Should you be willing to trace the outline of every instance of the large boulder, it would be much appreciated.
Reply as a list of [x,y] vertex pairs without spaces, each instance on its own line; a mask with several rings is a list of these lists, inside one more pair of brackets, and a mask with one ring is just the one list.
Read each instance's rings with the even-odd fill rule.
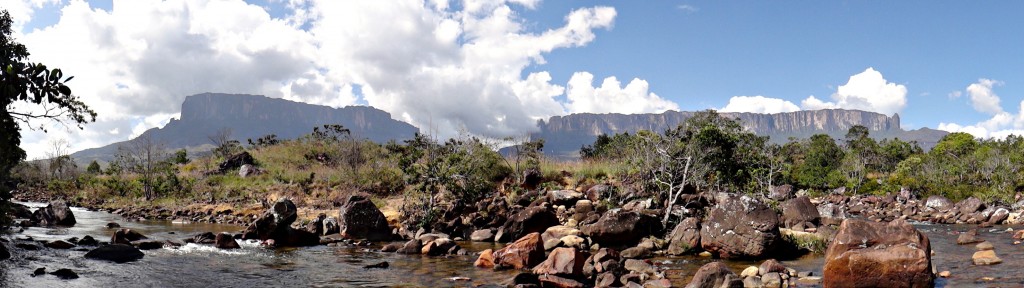
[[986,207],[984,203],[979,199],[975,197],[970,197],[959,202],[955,205],[960,213],[965,215],[980,211]]
[[112,244],[110,245],[100,246],[86,253],[85,258],[111,261],[117,263],[123,263],[138,260],[144,258],[144,253],[134,246],[123,244]]
[[793,186],[788,184],[783,184],[785,185],[773,186],[770,189],[769,195],[768,197],[773,200],[780,201],[784,201],[793,198],[795,194]]
[[[502,230],[502,238],[513,239],[519,239],[531,233],[540,233],[544,232],[550,227],[559,225],[559,221],[555,213],[550,208],[543,206],[531,206],[513,215],[504,226]],[[497,239],[498,242],[503,239]]]
[[537,265],[546,259],[540,233],[535,232],[529,234],[502,248],[493,252],[493,262],[496,268],[528,269]]
[[533,268],[533,273],[540,275],[548,274],[577,277],[582,275],[584,265],[589,256],[589,253],[575,248],[556,248],[551,252],[546,260],[537,266]]
[[70,208],[64,200],[55,200],[50,202],[47,206],[36,210],[31,217],[31,221],[38,223],[42,226],[61,226],[70,227],[76,225],[76,220]]
[[340,232],[343,237],[375,241],[392,240],[392,230],[387,221],[385,216],[365,194],[352,194],[342,204],[339,214],[339,224]]
[[21,204],[15,203],[9,203],[9,212],[12,218],[19,219],[31,219],[33,214],[29,207]]
[[698,218],[692,217],[685,219],[678,224],[669,235],[669,245],[667,251],[668,254],[673,255],[682,255],[696,250],[700,248],[700,223]]
[[826,252],[823,276],[825,287],[934,287],[934,281],[930,257],[931,253],[929,238],[902,220],[885,223],[870,222],[861,220],[848,219],[841,224],[837,233]]
[[817,206],[817,210],[820,216],[820,221],[822,225],[839,225],[844,220],[849,217],[844,204],[823,203]]
[[642,238],[652,235],[659,235],[663,229],[660,221],[654,216],[633,211],[628,211],[621,209],[617,209],[604,213],[596,223],[584,226],[581,230],[584,234],[592,238],[594,242],[599,244],[603,247],[627,247],[636,245]]
[[240,169],[244,165],[255,165],[255,159],[246,151],[242,152],[229,157],[224,161],[219,164],[219,172],[222,174],[234,169]]
[[925,207],[934,209],[939,210],[943,210],[949,208],[954,204],[948,198],[938,195],[932,195],[927,198],[925,202]]
[[785,201],[780,205],[783,211],[782,218],[785,227],[791,228],[802,224],[806,227],[817,227],[820,223],[821,216],[816,206],[812,204],[809,198],[805,196],[802,196]]
[[231,234],[225,233],[220,233],[216,235],[215,242],[215,248],[226,249],[237,249],[241,248],[238,242],[233,238]]
[[734,272],[729,269],[727,265],[722,262],[715,261],[704,265],[695,273],[692,279],[685,287],[688,288],[718,288],[722,287],[735,288],[739,288],[743,287],[742,280]]
[[115,244],[127,244],[131,246],[132,242],[149,239],[147,237],[140,233],[131,229],[123,228],[118,230],[112,235],[110,243]]
[[580,192],[573,190],[552,190],[547,192],[547,198],[549,202],[555,205],[563,205],[567,207],[571,207],[575,205],[577,201],[578,201],[584,198],[584,194]]
[[10,258],[12,256],[6,247],[6,245],[2,242],[0,242],[0,260],[5,260]]
[[710,212],[701,228],[701,245],[703,249],[717,255],[722,258],[762,258],[776,252],[783,242],[779,229],[779,220],[775,211],[762,203],[748,196],[723,195],[716,205]]
[[272,211],[267,212],[247,227],[242,234],[242,239],[257,239],[263,241],[267,244],[271,244],[282,247],[313,246],[320,245],[319,236],[313,233],[303,230],[293,229],[289,226],[297,219],[297,208],[291,200],[287,199],[281,199],[274,204]]

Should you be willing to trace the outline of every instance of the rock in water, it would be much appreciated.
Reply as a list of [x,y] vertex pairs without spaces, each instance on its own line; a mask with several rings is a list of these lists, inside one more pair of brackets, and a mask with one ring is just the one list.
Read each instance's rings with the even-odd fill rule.
[[215,247],[222,249],[239,249],[240,246],[235,239],[233,239],[232,235],[227,233],[221,233],[216,235],[215,242]]
[[840,226],[837,234],[826,252],[823,279],[824,287],[934,287],[934,276],[932,272],[930,241],[926,236],[901,219],[888,223],[869,222],[861,220],[847,219]]
[[575,248],[555,248],[550,254],[546,260],[537,266],[533,268],[533,272],[538,275],[547,274],[570,276],[583,276],[583,268],[585,261],[590,255],[584,251],[581,251]]
[[748,196],[727,195],[722,198],[711,211],[706,221],[701,226],[700,240],[702,248],[723,258],[762,258],[776,252],[782,242],[778,216],[771,208]]
[[368,196],[364,194],[355,194],[349,196],[342,204],[339,215],[339,225],[341,235],[348,238],[363,239],[374,241],[392,240],[392,230],[382,212],[370,201]]
[[216,243],[216,239],[217,235],[211,232],[205,232],[196,235],[191,238],[192,242],[198,244],[212,244]]
[[62,268],[50,273],[50,274],[55,276],[59,278],[60,279],[67,280],[80,278],[76,272],[66,268]]
[[54,200],[49,203],[48,206],[38,209],[32,214],[31,220],[43,226],[61,226],[70,227],[76,224],[75,218],[70,208],[64,200]]
[[4,243],[0,242],[0,260],[5,260],[10,258],[11,256],[10,252],[9,252]]
[[975,265],[993,265],[997,264],[1002,263],[1002,260],[995,254],[994,250],[984,250],[975,252],[972,256],[972,260]]
[[73,248],[77,245],[75,245],[63,240],[54,240],[56,241],[51,241],[44,244],[44,246],[53,249],[68,249]]
[[117,231],[112,235],[110,243],[115,244],[132,244],[132,242],[142,240],[149,239],[141,233],[127,228],[122,228]]
[[505,267],[516,269],[525,269],[534,267],[545,260],[544,249],[540,234],[541,233],[533,232],[498,250],[493,252],[494,264],[496,268]]
[[698,249],[700,246],[700,219],[693,217],[682,220],[671,232],[668,240],[670,241],[667,253],[671,255],[680,255],[691,252]]
[[978,233],[976,229],[971,229],[967,231],[960,233],[957,238],[957,245],[964,245],[978,243],[982,242],[983,240],[977,238]]
[[636,212],[619,209],[606,212],[596,223],[586,226],[581,229],[582,233],[591,237],[593,241],[603,247],[627,247],[636,245],[643,238],[652,235],[659,235],[663,229],[660,221],[654,216]]
[[117,263],[123,263],[138,260],[144,258],[144,253],[138,249],[130,245],[122,244],[112,244],[110,245],[101,246],[92,250],[85,254],[85,258],[104,260],[111,261]]
[[743,287],[742,280],[723,263],[716,261],[704,265],[695,273],[691,281],[684,287],[689,288],[703,288],[734,287],[738,288]]
[[363,266],[363,268],[368,269],[378,268],[381,269],[385,269],[389,267],[389,263],[385,261],[384,261],[377,263]]

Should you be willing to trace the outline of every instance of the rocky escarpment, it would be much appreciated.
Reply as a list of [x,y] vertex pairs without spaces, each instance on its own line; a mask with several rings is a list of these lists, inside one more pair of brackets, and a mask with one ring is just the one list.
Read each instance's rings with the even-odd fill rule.
[[[789,137],[806,138],[814,134],[824,133],[840,139],[852,126],[862,125],[870,130],[873,137],[886,138],[899,138],[906,141],[917,141],[925,148],[931,147],[947,133],[926,128],[907,132],[901,128],[899,115],[888,116],[883,114],[854,110],[826,109],[772,114],[744,113],[721,113],[725,117],[738,119],[745,128],[758,135],[769,136],[773,142],[786,142]],[[695,112],[668,111],[660,114],[595,114],[585,113],[554,117],[538,123],[539,132],[531,134],[532,139],[545,139],[545,151],[547,155],[574,156],[582,145],[590,145],[600,134],[612,134],[645,130],[660,132],[683,123],[695,114]]]
[[[152,128],[141,135],[151,137],[169,149],[190,148],[211,144],[208,137],[225,128],[232,129],[232,138],[244,142],[248,139],[256,139],[265,135],[274,134],[280,139],[293,139],[310,133],[313,127],[329,124],[339,124],[350,130],[353,137],[382,143],[392,140],[411,139],[418,129],[407,123],[393,119],[389,113],[369,106],[352,106],[337,108],[315,105],[256,95],[205,93],[186,97],[181,108],[181,118],[172,120],[162,128]],[[78,163],[87,163],[92,160],[111,160],[120,142],[103,147],[83,150],[72,155]]]

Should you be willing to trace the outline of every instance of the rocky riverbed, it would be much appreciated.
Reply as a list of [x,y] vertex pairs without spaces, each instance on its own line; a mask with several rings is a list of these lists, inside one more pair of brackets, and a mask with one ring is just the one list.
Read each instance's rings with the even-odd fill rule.
[[[1024,266],[1014,236],[1020,207],[991,205],[972,198],[956,203],[940,198],[928,198],[831,195],[814,199],[791,194],[765,199],[721,193],[685,195],[671,215],[670,225],[662,225],[661,212],[650,200],[635,200],[615,209],[594,204],[591,191],[557,190],[509,201],[501,197],[482,200],[470,209],[447,215],[433,224],[430,231],[391,226],[383,214],[364,197],[356,195],[345,200],[337,213],[300,226],[295,220],[295,206],[283,199],[246,226],[205,226],[201,223],[163,220],[134,221],[141,217],[123,218],[109,213],[76,209],[77,223],[69,228],[57,224],[61,204],[35,205],[22,229],[3,243],[14,256],[2,265],[34,274],[33,261],[67,266],[80,277],[65,283],[90,283],[119,279],[88,266],[98,260],[85,256],[107,242],[121,243],[140,250],[144,258],[129,260],[124,266],[154,265],[148,258],[175,256],[176,252],[200,250],[219,255],[234,255],[235,251],[270,257],[262,260],[305,262],[317,257],[306,254],[331,252],[345,268],[376,269],[401,273],[415,259],[443,265],[448,276],[432,276],[386,283],[435,284],[426,286],[468,286],[488,284],[515,284],[563,287],[610,287],[635,285],[675,287],[703,283],[735,283],[746,287],[814,286],[823,285],[841,287],[828,279],[874,279],[876,285],[890,285],[894,279],[912,279],[900,283],[932,283],[936,285],[1021,285],[1024,281],[1014,273]],[[868,259],[879,265],[892,265],[891,276],[867,277],[876,271],[845,275],[829,272],[862,270],[845,259]],[[106,219],[147,238],[125,238],[129,231],[107,227],[108,223],[82,222],[82,213]],[[62,279],[55,275],[27,278],[9,273],[5,277],[28,283],[33,279]],[[244,277],[248,273],[226,268],[223,273],[238,273],[222,280]],[[349,261],[349,252],[359,254],[368,261]],[[86,232],[99,243],[82,243]],[[839,249],[833,239],[842,239],[839,244],[861,243]],[[151,224],[172,229],[150,231]],[[282,268],[273,264],[255,270]],[[54,273],[59,267],[38,267]],[[832,240],[826,256],[823,245]]]

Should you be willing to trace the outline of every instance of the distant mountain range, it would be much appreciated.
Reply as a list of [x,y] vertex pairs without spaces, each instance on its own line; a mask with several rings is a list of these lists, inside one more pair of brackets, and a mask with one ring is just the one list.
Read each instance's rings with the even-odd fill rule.
[[[393,119],[389,113],[372,107],[358,106],[335,108],[255,95],[205,93],[186,97],[181,110],[181,119],[173,119],[164,127],[147,130],[142,134],[164,144],[169,149],[189,149],[190,153],[208,151],[213,145],[208,137],[225,128],[232,129],[232,138],[242,142],[274,133],[280,139],[293,139],[310,133],[312,128],[326,124],[340,124],[349,129],[354,137],[382,143],[392,140],[399,141],[412,138],[419,130],[410,124]],[[948,132],[925,128],[908,131],[901,129],[899,115],[887,116],[882,114],[862,111],[833,109],[770,114],[744,113],[721,113],[726,117],[738,119],[746,129],[760,135],[770,136],[772,141],[778,143],[786,142],[790,137],[807,138],[814,134],[824,133],[840,140],[851,126],[858,125],[868,127],[873,138],[899,138],[905,141],[916,141],[927,150]],[[561,159],[576,158],[581,146],[592,144],[598,135],[649,130],[659,132],[678,125],[692,116],[694,112],[670,111],[658,114],[594,114],[586,113],[552,117],[546,121],[538,121],[539,131],[531,134],[531,139],[545,139],[545,155]],[[88,163],[93,160],[104,162],[112,160],[121,142],[101,147],[83,150],[72,154],[78,163]]]
[[[172,119],[165,127],[147,130],[142,135],[149,136],[169,149],[187,148],[191,151],[209,151],[213,144],[208,137],[225,128],[231,129],[233,139],[238,140],[244,144],[247,139],[255,139],[273,133],[280,139],[293,139],[311,133],[313,128],[327,124],[340,124],[349,129],[354,137],[382,143],[391,140],[403,140],[413,138],[418,129],[410,124],[393,119],[389,113],[372,107],[354,106],[335,108],[255,95],[205,93],[186,97],[181,110],[181,119]],[[116,153],[119,142],[98,148],[88,149],[72,154],[78,163],[88,163],[93,160],[110,161]]]
[[[722,116],[739,120],[742,126],[756,134],[770,137],[770,141],[777,143],[787,142],[791,137],[799,139],[808,138],[815,134],[827,134],[836,139],[842,139],[851,127],[859,124],[868,128],[873,139],[898,138],[904,141],[917,141],[925,150],[932,147],[948,132],[926,128],[908,131],[901,128],[898,113],[890,117],[883,114],[855,110],[827,109],[770,114],[748,113],[721,113]],[[675,127],[689,119],[695,112],[668,111],[660,114],[594,114],[586,113],[552,117],[546,121],[539,121],[539,132],[531,134],[531,139],[545,139],[544,151],[546,155],[564,159],[577,157],[580,146],[592,144],[600,134],[610,135],[627,132],[632,133],[642,130],[661,132]]]

